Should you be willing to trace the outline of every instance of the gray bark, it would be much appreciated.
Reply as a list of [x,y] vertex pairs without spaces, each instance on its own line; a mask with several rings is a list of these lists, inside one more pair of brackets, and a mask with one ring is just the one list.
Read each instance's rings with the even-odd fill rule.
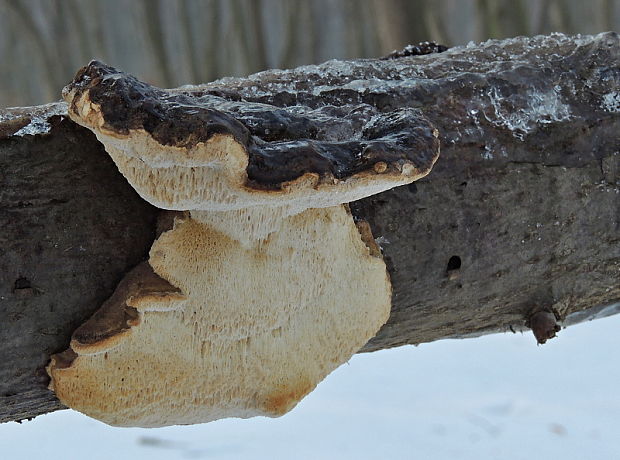
[[[406,344],[526,328],[534,312],[549,311],[564,325],[618,312],[620,297],[620,103],[619,38],[613,33],[591,37],[571,38],[560,36],[492,42],[477,47],[453,49],[445,53],[386,60],[331,62],[320,68],[308,68],[210,84],[196,91],[219,91],[220,97],[239,102],[229,114],[242,123],[257,111],[244,112],[243,103],[261,103],[288,110],[291,100],[311,113],[314,104],[326,103],[377,110],[415,109],[439,130],[442,154],[429,175],[423,180],[350,204],[355,218],[366,220],[383,252],[394,288],[391,319],[362,351],[370,351]],[[93,135],[64,117],[65,105],[0,112],[0,339],[3,343],[0,370],[0,421],[20,420],[63,407],[46,387],[48,380],[44,368],[51,354],[66,349],[72,332],[104,302],[127,271],[144,259],[154,238],[157,210],[141,199],[126,182]],[[261,123],[246,123],[251,135],[260,137]],[[298,124],[294,135],[303,137]],[[323,117],[316,124],[330,125]]]

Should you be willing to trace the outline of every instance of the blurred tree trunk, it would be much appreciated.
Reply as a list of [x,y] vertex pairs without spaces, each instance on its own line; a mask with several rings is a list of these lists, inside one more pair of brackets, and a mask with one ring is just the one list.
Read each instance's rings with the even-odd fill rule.
[[378,33],[382,49],[387,50],[399,49],[410,43],[417,43],[431,38],[425,22],[425,14],[428,6],[426,0],[375,0],[375,8]]
[[159,0],[143,0],[142,5],[143,13],[145,18],[148,37],[153,49],[158,71],[160,74],[160,79],[162,86],[167,87],[173,86],[174,79],[170,65],[171,59],[169,59],[165,43],[165,39],[163,25],[163,19],[161,13],[161,4]]
[[192,14],[189,9],[188,0],[182,0],[180,4],[180,25],[182,32],[186,51],[184,55],[186,63],[190,70],[191,82],[195,84],[201,82],[202,77],[199,68],[199,56],[196,50],[196,45],[197,41],[195,37],[194,29],[193,25]]

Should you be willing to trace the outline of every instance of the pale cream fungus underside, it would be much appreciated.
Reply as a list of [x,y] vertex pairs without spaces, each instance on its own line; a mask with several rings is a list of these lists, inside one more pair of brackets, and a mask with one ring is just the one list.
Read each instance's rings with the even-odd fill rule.
[[386,268],[367,227],[363,229],[365,244],[346,206],[342,204],[415,180],[421,175],[409,164],[398,174],[385,174],[380,164],[373,172],[359,174],[343,181],[322,181],[309,174],[284,186],[281,191],[259,191],[246,188],[247,153],[231,136],[215,135],[190,153],[178,147],[162,146],[141,129],[122,136],[106,131],[97,106],[89,102],[85,92],[71,118],[94,131],[126,178],[144,199],[161,208],[188,211],[154,242],[148,262],[156,274],[181,291],[179,295],[132,297],[125,302],[137,310],[139,319],[115,339],[82,346],[74,341],[71,346],[77,355],[69,365],[53,358],[48,368],[55,394],[65,405],[112,425],[149,427],[206,422],[226,417],[277,416],[288,412],[328,374],[358,351],[388,319],[391,302],[391,288]]

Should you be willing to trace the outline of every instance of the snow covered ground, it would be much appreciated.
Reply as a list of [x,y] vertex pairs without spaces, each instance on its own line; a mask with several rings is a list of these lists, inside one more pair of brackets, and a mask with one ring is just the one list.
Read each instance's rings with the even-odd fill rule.
[[19,425],[15,423],[0,425],[0,450],[2,458],[14,460],[35,458],[56,459],[229,459],[515,459],[609,460],[620,459],[620,315],[563,329],[557,338],[539,347],[531,334],[506,334],[463,340],[452,340],[355,356],[330,376],[292,412],[279,419],[226,420],[195,426],[154,429],[128,429],[112,428],[71,411],[56,412]]

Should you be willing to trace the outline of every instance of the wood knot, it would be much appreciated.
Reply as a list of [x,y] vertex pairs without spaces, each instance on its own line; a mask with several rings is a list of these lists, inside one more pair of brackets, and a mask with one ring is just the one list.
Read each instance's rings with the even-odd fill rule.
[[559,332],[561,328],[557,321],[555,314],[553,312],[546,310],[542,310],[534,313],[530,316],[526,324],[532,331],[539,345],[540,344],[545,344],[547,340],[555,337],[557,332]]

